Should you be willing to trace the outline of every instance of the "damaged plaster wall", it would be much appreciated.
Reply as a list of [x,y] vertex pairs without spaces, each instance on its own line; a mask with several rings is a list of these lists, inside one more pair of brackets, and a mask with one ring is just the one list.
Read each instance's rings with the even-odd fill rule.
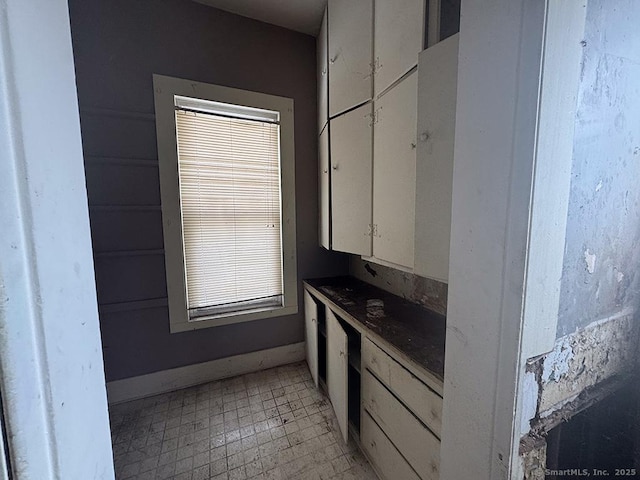
[[[593,397],[601,395],[597,390],[601,385],[604,393],[609,390],[611,383],[606,383],[617,378],[622,380],[633,371],[638,339],[638,330],[632,314],[621,313],[557,340],[554,349],[547,354],[528,362],[525,394],[528,398],[527,405],[528,417],[534,421],[524,425],[522,432],[526,433],[532,426],[535,431],[541,426],[554,424],[563,419],[558,416],[558,412],[562,412],[562,416],[569,416],[586,407]],[[544,433],[544,428],[538,433]]]
[[573,400],[582,391],[618,374],[625,373],[633,368],[638,338],[638,329],[633,315],[622,313],[590,327],[559,339],[554,350],[543,358],[541,372],[541,392],[538,405],[539,415],[544,418],[550,411],[566,402]]
[[633,314],[623,312],[557,339],[553,351],[527,362],[524,380],[521,425],[520,458],[525,480],[544,479],[545,465],[546,435],[551,429],[602,400],[626,385],[634,368],[638,337],[638,330]]
[[385,266],[367,262],[356,256],[350,256],[349,272],[352,276],[423,306],[442,315],[446,315],[448,286],[444,283]]
[[637,20],[640,16],[640,2],[633,0],[590,0],[588,5],[582,70],[575,129],[573,166],[557,334],[559,338],[586,326],[623,312],[636,312],[640,302],[640,89],[640,37],[637,33]]
[[587,10],[581,78],[576,118],[571,188],[556,344],[554,350],[537,361],[541,366],[540,389],[537,408],[537,417],[543,417],[573,400],[584,390],[633,367],[636,358],[640,299],[640,97],[640,38],[635,20],[640,17],[640,3],[633,0],[590,0]]
[[543,356],[529,360],[522,390],[522,405],[520,455],[526,479],[544,478],[544,455],[545,435],[551,429],[619,389],[637,363],[640,291],[640,37],[637,33],[637,20],[640,16],[640,2],[633,0],[589,0],[586,19],[581,76],[575,126],[573,160],[558,322],[554,349]]

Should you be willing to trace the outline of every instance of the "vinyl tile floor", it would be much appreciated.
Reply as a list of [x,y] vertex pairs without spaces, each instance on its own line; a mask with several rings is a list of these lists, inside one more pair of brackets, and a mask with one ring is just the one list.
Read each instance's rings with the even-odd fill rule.
[[148,398],[111,406],[110,413],[116,479],[234,480],[327,479],[376,479],[375,473],[351,439],[346,445],[339,432],[336,419],[328,399],[315,388],[305,363],[298,363],[205,384]]

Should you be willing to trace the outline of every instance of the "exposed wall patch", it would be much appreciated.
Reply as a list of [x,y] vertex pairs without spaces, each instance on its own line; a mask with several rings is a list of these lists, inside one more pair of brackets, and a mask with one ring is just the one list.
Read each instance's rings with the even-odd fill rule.
[[587,271],[592,275],[595,271],[596,255],[595,253],[591,253],[589,249],[587,249],[584,253],[584,257],[587,269]]
[[547,410],[554,410],[586,388],[593,386],[613,376],[627,372],[633,368],[637,349],[638,331],[638,323],[634,321],[633,313],[623,312],[614,316],[593,323],[587,327],[557,340],[554,350],[542,358],[542,378],[540,403],[538,407],[538,414],[544,417]]

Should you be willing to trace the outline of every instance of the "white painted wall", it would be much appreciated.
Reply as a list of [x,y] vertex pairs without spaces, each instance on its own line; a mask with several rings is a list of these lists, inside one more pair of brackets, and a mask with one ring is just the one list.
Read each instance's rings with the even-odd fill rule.
[[640,190],[637,185],[640,174],[640,37],[637,26],[640,15],[640,3],[636,0],[589,0],[583,51],[583,62],[576,119],[569,212],[566,233],[566,257],[564,262],[557,339],[626,310],[640,311],[640,207]]
[[1,388],[7,428],[13,479],[106,479],[114,477],[103,369],[75,81],[67,3],[63,0],[0,0],[0,226],[0,342]]
[[[517,457],[521,410],[527,409],[523,354],[554,343],[555,326],[538,331],[535,321],[555,322],[557,318],[557,294],[563,255],[562,248],[542,249],[544,238],[561,239],[563,246],[571,149],[558,149],[559,157],[549,156],[555,133],[568,120],[573,125],[570,101],[560,89],[577,90],[578,78],[568,75],[559,82],[552,69],[544,71],[546,49],[552,44],[560,58],[576,46],[557,42],[572,16],[586,3],[578,0],[495,0],[488,2],[463,1],[461,17],[453,193],[441,464],[441,480],[521,478]],[[550,314],[540,306],[554,293],[556,310]],[[554,162],[561,166],[562,180],[551,175]],[[552,197],[540,198],[541,192]]]
[[512,422],[515,392],[531,184],[540,51],[544,16],[543,3],[523,0],[498,0],[489,2],[462,1],[453,184],[452,222],[441,460],[441,480],[455,480],[465,478],[489,479],[508,478]]

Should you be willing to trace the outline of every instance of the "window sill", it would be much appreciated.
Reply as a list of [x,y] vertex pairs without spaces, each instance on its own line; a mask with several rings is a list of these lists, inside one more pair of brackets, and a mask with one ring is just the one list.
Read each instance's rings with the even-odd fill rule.
[[254,321],[263,319],[279,317],[298,313],[298,306],[295,304],[290,306],[253,309],[239,312],[231,312],[222,314],[199,317],[190,321],[178,322],[170,322],[170,332],[175,333],[227,325]]

